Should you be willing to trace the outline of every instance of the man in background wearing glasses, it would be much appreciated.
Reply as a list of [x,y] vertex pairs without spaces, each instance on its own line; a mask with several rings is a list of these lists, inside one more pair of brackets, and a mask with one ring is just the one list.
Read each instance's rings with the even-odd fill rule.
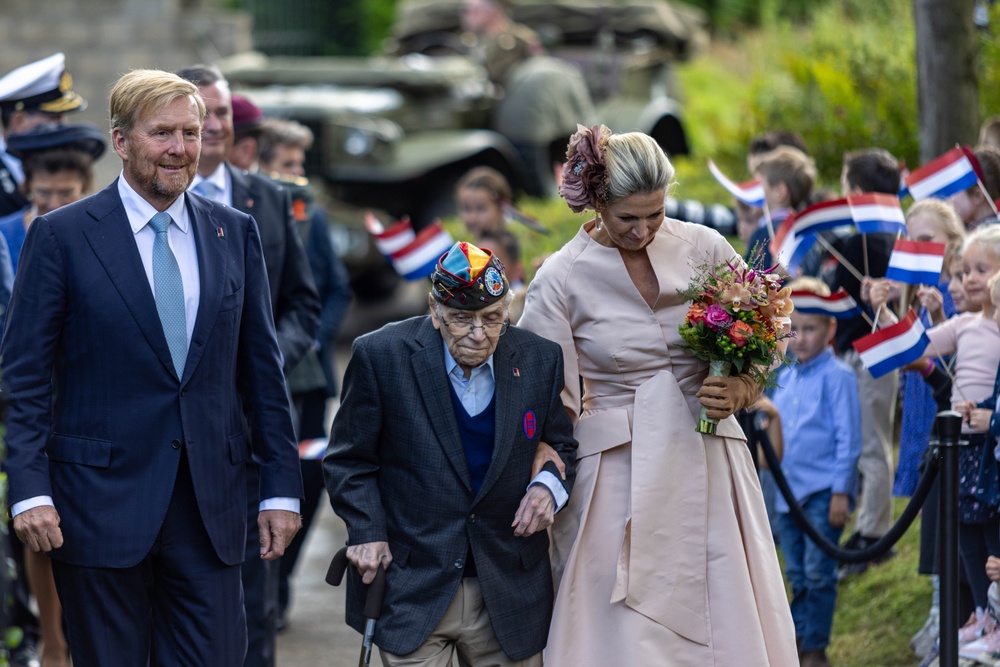
[[[387,570],[385,601],[375,634],[384,665],[446,666],[456,652],[462,664],[541,665],[541,652],[546,642],[553,598],[546,529],[567,500],[575,474],[576,440],[560,399],[564,380],[560,347],[529,332],[508,325],[509,285],[501,263],[490,251],[462,241],[442,256],[431,278],[429,314],[390,325],[356,340],[323,467],[334,510],[348,524],[348,558],[357,568],[350,578],[347,599],[347,623],[362,631],[363,583],[371,583],[380,564]],[[547,442],[558,455],[565,475],[551,460],[533,477],[534,454],[540,442]]]

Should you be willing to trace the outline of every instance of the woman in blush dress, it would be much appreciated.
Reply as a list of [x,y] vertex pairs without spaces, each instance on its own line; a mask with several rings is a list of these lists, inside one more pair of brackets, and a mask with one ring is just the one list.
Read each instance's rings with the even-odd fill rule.
[[[561,511],[552,530],[557,595],[545,660],[547,667],[629,665],[797,667],[794,629],[756,473],[734,412],[752,404],[761,390],[747,375],[707,379],[708,365],[683,348],[678,329],[690,307],[677,292],[688,287],[699,268],[739,257],[723,237],[709,228],[664,218],[664,200],[674,169],[653,139],[642,133],[613,134],[606,127],[581,128],[570,141],[561,192],[573,211],[595,210],[596,218],[584,224],[576,236],[543,264],[529,289],[520,325],[561,344],[565,360],[564,404],[575,424],[579,445],[577,482],[567,507]],[[719,423],[715,437],[696,432],[695,426],[702,404]]]

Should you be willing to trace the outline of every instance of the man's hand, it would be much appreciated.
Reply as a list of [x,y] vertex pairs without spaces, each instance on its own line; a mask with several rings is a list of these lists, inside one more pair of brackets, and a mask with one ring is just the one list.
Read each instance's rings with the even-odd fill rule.
[[380,562],[386,570],[392,562],[392,556],[387,542],[381,541],[348,546],[347,557],[349,562],[356,566],[361,575],[364,584],[370,584],[374,579]]
[[59,527],[60,518],[54,507],[50,505],[43,505],[25,511],[15,516],[13,520],[14,529],[19,539],[33,551],[38,552],[48,552],[63,545],[63,535]]
[[986,573],[988,578],[991,582],[1000,582],[1000,558],[991,555],[989,556],[985,566]]
[[528,490],[521,502],[512,524],[515,536],[526,537],[549,527],[553,522],[555,510],[555,501],[551,491],[542,484],[533,484]]
[[301,518],[299,514],[283,510],[265,510],[258,513],[258,523],[261,549],[260,553],[262,560],[275,560],[281,556],[295,535],[301,527]]
[[845,524],[849,516],[849,502],[847,494],[831,494],[831,501],[828,516],[829,523],[835,528],[842,528]]
[[551,461],[557,468],[562,481],[566,481],[565,464],[562,459],[551,446],[544,442],[540,441],[536,451],[532,467],[531,479],[534,479],[542,470],[545,464]]

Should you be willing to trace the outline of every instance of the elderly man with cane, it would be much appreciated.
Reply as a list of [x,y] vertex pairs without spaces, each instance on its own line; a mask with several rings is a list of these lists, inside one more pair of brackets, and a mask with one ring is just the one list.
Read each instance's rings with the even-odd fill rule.
[[[462,664],[541,665],[541,651],[546,643],[553,598],[546,529],[567,499],[573,480],[576,449],[571,423],[559,397],[564,385],[561,352],[557,345],[507,324],[508,283],[501,263],[489,250],[459,242],[440,258],[433,275],[428,315],[392,324],[356,340],[323,466],[334,510],[347,524],[349,539],[348,558],[353,565],[347,599],[347,622],[361,631],[363,592],[358,584],[371,582],[380,563],[386,570],[385,606],[374,635],[384,665],[447,666],[455,653]],[[551,461],[533,478],[533,463],[539,442],[549,443],[565,466],[565,481]]]

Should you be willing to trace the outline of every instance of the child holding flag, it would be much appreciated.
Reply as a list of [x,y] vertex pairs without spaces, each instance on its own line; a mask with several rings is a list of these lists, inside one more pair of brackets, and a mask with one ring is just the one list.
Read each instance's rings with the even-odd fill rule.
[[[796,310],[791,315],[791,327],[796,336],[789,341],[789,350],[796,358],[795,363],[780,372],[772,401],[781,417],[784,446],[782,470],[796,498],[813,525],[831,542],[837,544],[855,500],[857,479],[857,463],[861,448],[861,414],[855,374],[851,368],[836,357],[830,345],[838,322],[832,315],[803,313]],[[825,652],[829,641],[837,595],[837,561],[823,553],[794,522],[784,497],[779,496],[776,501],[780,542],[785,559],[785,573],[792,590],[791,610],[801,653],[801,666],[830,667]],[[830,297],[829,288],[817,278],[796,279],[789,285],[795,294]]]
[[[930,342],[923,354],[932,359],[955,354],[952,405],[965,409],[970,401],[977,403],[992,396],[1000,354],[1000,333],[987,284],[1000,270],[1000,225],[990,225],[980,228],[967,237],[962,249],[963,287],[970,310],[981,308],[981,312],[967,312],[952,318],[926,332]],[[986,433],[976,433],[967,420],[962,429],[963,439],[968,439],[969,445],[961,448],[960,471],[959,525],[960,553],[976,606],[985,609],[989,584],[982,565],[990,554],[1000,554],[1000,482],[992,444],[988,446]],[[876,309],[884,300],[884,292],[872,290],[872,304]]]
[[954,205],[969,231],[977,229],[980,225],[998,222],[996,200],[1000,199],[1000,150],[992,146],[980,146],[971,151],[975,158],[973,165],[976,169],[977,184],[948,197],[949,201]]

